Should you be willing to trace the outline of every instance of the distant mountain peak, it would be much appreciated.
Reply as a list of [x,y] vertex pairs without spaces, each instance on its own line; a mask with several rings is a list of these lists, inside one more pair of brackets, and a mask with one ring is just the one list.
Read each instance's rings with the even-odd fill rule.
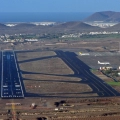
[[89,22],[99,21],[106,22],[120,22],[120,12],[108,11],[103,11],[101,12],[97,12],[93,14],[84,20],[84,21]]

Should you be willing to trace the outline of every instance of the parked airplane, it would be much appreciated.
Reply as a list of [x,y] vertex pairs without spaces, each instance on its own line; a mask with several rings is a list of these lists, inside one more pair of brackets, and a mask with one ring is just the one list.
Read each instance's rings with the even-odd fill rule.
[[107,62],[102,62],[98,61],[98,64],[109,65],[111,63]]

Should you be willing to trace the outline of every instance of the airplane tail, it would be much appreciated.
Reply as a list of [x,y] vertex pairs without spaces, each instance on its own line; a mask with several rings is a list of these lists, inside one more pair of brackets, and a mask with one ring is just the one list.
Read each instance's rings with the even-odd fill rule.
[[100,61],[98,61],[98,64],[100,64]]

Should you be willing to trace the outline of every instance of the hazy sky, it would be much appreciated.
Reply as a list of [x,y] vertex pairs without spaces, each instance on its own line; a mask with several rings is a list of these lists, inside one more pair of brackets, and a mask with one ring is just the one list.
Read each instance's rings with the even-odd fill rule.
[[0,0],[0,12],[89,12],[106,11],[116,11],[120,12],[120,0]]

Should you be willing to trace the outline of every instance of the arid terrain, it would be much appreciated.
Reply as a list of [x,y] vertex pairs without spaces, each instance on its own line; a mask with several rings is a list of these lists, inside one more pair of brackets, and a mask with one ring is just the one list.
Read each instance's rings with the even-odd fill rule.
[[[93,93],[89,94],[84,94],[85,91],[85,93],[90,92],[92,92],[92,89],[87,85],[83,84],[79,84],[79,83],[81,80],[80,78],[72,77],[72,75],[74,75],[73,71],[59,58],[57,56],[53,51],[46,51],[42,52],[34,52],[24,53],[24,56],[23,53],[19,53],[17,58],[20,64],[20,68],[22,72],[23,76],[22,75],[25,87],[27,93],[35,93],[40,95],[41,96],[46,96],[55,97],[53,96],[69,98],[69,97],[73,98],[82,97],[93,96],[97,96],[97,95]],[[85,88],[87,89],[84,89]]]
[[[103,61],[109,61],[112,65],[119,66],[120,61],[119,56],[81,56],[77,53],[82,52],[102,52],[114,51],[114,52],[119,50],[118,39],[114,41],[106,39],[105,41],[101,41],[94,40],[91,42],[87,40],[85,41],[80,41],[60,42],[60,43],[53,41],[51,43],[47,41],[42,42],[40,41],[32,43],[30,42],[20,44],[12,45],[9,43],[4,44],[0,44],[1,49],[12,49],[16,50],[16,54],[21,74],[23,85],[24,83],[25,99],[1,99],[1,114],[0,112],[1,118],[11,118],[11,114],[8,114],[6,111],[10,109],[12,111],[12,115],[20,119],[29,120],[40,120],[42,116],[51,120],[107,120],[105,119],[114,120],[120,120],[120,97],[100,97],[94,92],[90,86],[81,82],[81,78],[74,75],[74,71],[60,58],[57,55],[54,51],[58,49],[65,51],[71,51],[76,53],[78,58],[84,62],[92,68],[93,67],[99,68],[97,62],[98,60]],[[106,82],[114,80],[104,75],[99,71],[95,70],[90,72],[92,72]],[[18,106],[14,105],[6,105],[6,103],[18,103],[22,104]],[[120,92],[119,86],[113,86],[116,90]],[[37,106],[33,109],[31,106],[33,102]]]

